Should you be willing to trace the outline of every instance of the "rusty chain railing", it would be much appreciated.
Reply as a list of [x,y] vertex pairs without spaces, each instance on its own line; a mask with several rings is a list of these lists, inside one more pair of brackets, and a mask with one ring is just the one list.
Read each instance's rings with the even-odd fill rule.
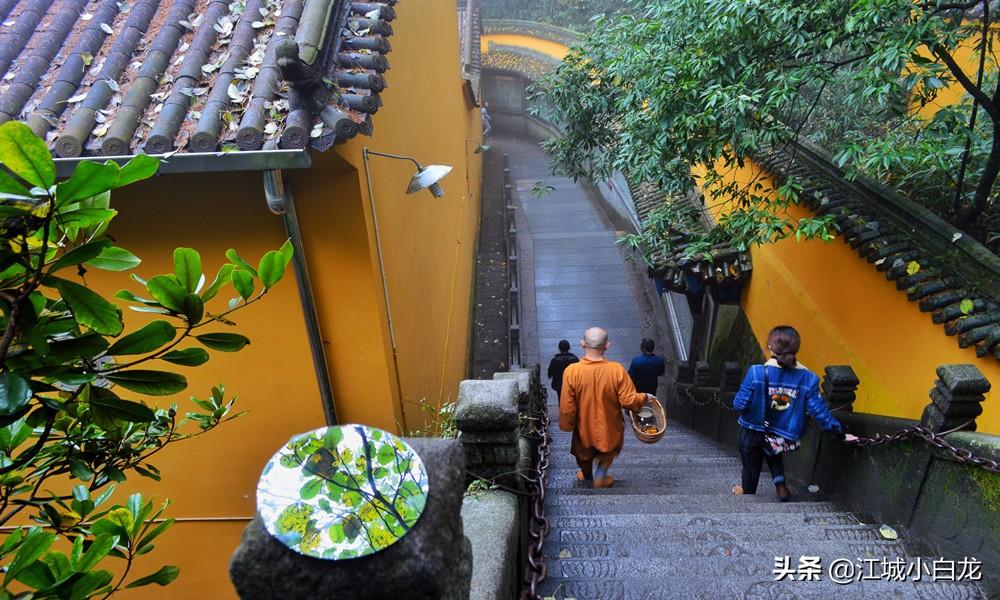
[[550,449],[549,420],[547,412],[547,389],[542,387],[539,406],[538,425],[540,437],[536,453],[537,457],[536,473],[535,477],[527,480],[527,486],[530,492],[530,501],[529,542],[527,554],[527,565],[524,576],[521,600],[540,600],[539,585],[546,579],[547,571],[544,556],[544,545],[550,526],[545,514],[545,501],[547,486]]
[[[971,420],[955,428],[942,432],[935,432],[920,425],[911,426],[892,434],[877,433],[874,437],[857,436],[857,441],[846,442],[850,445],[860,447],[874,447],[887,445],[913,439],[917,439],[948,454],[957,462],[970,465],[1000,474],[1000,462],[990,459],[977,456],[970,450],[954,446],[943,437],[962,429],[972,422]],[[700,398],[691,392],[692,388],[686,385],[675,385],[673,397],[676,402],[696,406],[716,405],[733,413],[737,412],[731,405],[719,401],[720,395],[716,389],[710,396]],[[830,410],[834,412],[844,409],[847,405],[842,405]]]
[[954,446],[944,439],[945,435],[961,429],[973,421],[969,421],[956,428],[943,432],[937,433],[920,425],[911,426],[893,434],[884,434],[878,433],[873,437],[858,437],[857,441],[849,442],[849,445],[861,447],[871,447],[887,445],[915,438],[948,454],[957,462],[978,467],[994,473],[1000,474],[1000,465],[997,461],[977,456],[967,449]]

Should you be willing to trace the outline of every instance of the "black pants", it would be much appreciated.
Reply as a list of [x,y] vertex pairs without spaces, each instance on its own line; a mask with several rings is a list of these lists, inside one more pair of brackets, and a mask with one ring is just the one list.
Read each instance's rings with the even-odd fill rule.
[[764,453],[764,433],[741,427],[739,438],[739,450],[742,463],[742,485],[745,494],[755,494],[757,489],[763,461],[766,459],[773,481],[776,485],[785,481],[783,462],[781,455],[770,456]]

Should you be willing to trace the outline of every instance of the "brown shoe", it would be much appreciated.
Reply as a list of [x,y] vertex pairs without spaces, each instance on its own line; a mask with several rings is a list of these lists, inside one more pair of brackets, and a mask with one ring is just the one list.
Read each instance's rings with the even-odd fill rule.
[[791,498],[791,493],[787,485],[783,482],[775,485],[776,493],[778,498],[780,502],[788,502]]
[[602,478],[596,479],[595,478],[593,486],[595,489],[608,488],[613,486],[615,482],[615,479],[609,475]]

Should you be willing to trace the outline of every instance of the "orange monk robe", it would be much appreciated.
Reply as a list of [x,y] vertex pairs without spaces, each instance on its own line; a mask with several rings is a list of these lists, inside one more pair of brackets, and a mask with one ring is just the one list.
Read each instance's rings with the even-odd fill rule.
[[[568,366],[563,374],[563,385],[560,400],[560,429],[564,431],[576,430],[578,435],[574,437],[574,447],[579,440],[580,449],[591,449],[603,454],[617,455],[624,443],[624,420],[621,409],[638,410],[647,399],[646,393],[637,392],[626,370],[620,363],[606,360],[594,360],[584,357],[579,362]],[[572,452],[579,456],[575,447]]]

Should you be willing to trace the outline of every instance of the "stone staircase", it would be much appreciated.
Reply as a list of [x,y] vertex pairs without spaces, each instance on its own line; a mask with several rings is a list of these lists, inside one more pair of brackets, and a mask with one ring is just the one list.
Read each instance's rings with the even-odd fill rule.
[[[612,489],[598,490],[575,480],[576,464],[569,452],[570,434],[558,431],[556,410],[550,406],[552,450],[546,512],[551,528],[545,547],[548,576],[541,589],[542,597],[612,600],[697,599],[824,600],[847,594],[852,598],[961,600],[990,598],[975,582],[932,581],[928,573],[917,583],[915,574],[906,581],[862,580],[841,586],[830,580],[828,566],[837,559],[849,559],[860,565],[859,575],[873,563],[876,578],[881,575],[883,557],[902,558],[912,565],[918,555],[906,544],[904,531],[899,542],[883,540],[875,526],[805,490],[793,488],[793,502],[778,503],[765,466],[757,496],[732,496],[729,491],[740,475],[740,461],[732,450],[672,423],[665,437],[655,445],[640,444],[627,429],[625,448],[611,471],[617,481]],[[800,556],[821,557],[820,581],[775,581],[776,557],[790,556],[790,568],[796,571]],[[924,557],[928,567],[934,558]]]

